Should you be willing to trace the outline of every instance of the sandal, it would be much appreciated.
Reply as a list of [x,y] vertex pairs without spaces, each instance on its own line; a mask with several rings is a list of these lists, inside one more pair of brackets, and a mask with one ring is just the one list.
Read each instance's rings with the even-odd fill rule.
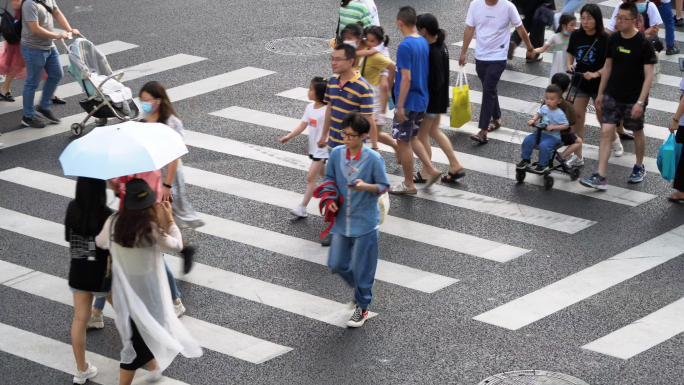
[[488,131],[491,132],[496,130],[500,128],[501,126],[501,124],[495,120],[491,120],[488,127]]
[[1,98],[6,101],[10,102],[14,102],[15,100],[16,99],[12,96],[11,92],[7,92],[7,93],[3,95],[0,92],[0,98]]
[[445,183],[453,183],[462,178],[466,176],[466,171],[462,170],[455,174],[449,171],[447,175],[442,177],[441,181]]
[[488,142],[486,132],[481,130],[478,134],[471,135],[470,138],[480,144],[484,144]]
[[623,140],[628,141],[632,141],[634,140],[634,136],[630,134],[626,133],[621,133],[623,134],[618,134],[620,139]]
[[421,183],[425,183],[428,181],[424,178],[423,178],[420,172],[416,172],[413,176],[413,182],[416,183],[423,184]]
[[443,173],[439,172],[433,175],[429,175],[429,178],[426,184],[426,189],[429,188],[441,178],[442,174]]
[[679,194],[677,193],[671,193],[668,198],[671,202],[675,202],[679,203],[680,202],[684,202],[684,198],[678,198]]
[[391,187],[389,191],[387,192],[390,194],[398,195],[413,194],[417,194],[417,189],[409,190],[405,185],[403,181],[402,183],[396,186]]

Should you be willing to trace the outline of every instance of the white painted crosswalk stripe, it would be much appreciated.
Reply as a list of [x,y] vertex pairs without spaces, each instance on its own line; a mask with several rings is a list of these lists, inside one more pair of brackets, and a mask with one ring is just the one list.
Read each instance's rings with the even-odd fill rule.
[[[638,206],[656,197],[654,195],[613,186],[606,191],[599,192],[582,186],[576,182],[572,182],[567,175],[554,174],[555,183],[553,189],[560,190],[630,206]],[[459,161],[466,169],[515,180],[515,164],[505,162],[464,153],[457,153]],[[522,101],[515,99],[499,96],[500,104],[503,109],[505,104],[511,109],[531,116],[538,111],[540,104]],[[301,87],[281,93],[277,95],[301,100],[301,94],[306,90]],[[525,183],[543,186],[543,179],[540,175],[528,174],[526,178]],[[448,160],[443,152],[439,149],[433,149],[433,161],[448,164]],[[481,103],[482,93],[470,90],[470,100],[474,103]],[[388,149],[380,145],[381,149]]]
[[583,346],[581,348],[627,360],[684,332],[684,298],[668,305],[616,331]]
[[[539,76],[508,70],[504,70],[501,80],[524,85],[530,85],[539,88],[546,88],[549,84],[549,80],[548,76]],[[647,108],[648,109],[656,110],[671,113],[675,113],[679,104],[678,102],[663,100],[651,97],[649,97],[649,104]],[[450,60],[450,67],[451,71],[457,72],[461,70],[457,60]],[[475,65],[471,64],[466,64],[466,73],[473,75],[477,75],[475,69]],[[679,86],[679,80],[676,85]]]
[[[11,354],[56,370],[73,375],[77,367],[71,345],[11,326],[0,322],[0,351]],[[91,381],[103,384],[119,384],[119,361],[92,352],[86,351],[86,357],[91,364],[98,368],[98,375]],[[133,385],[140,385],[148,383],[147,371],[140,369],[136,373]],[[163,377],[160,381],[154,384],[167,385],[187,385],[186,383],[167,377]]]
[[[171,103],[215,91],[235,85],[269,75],[276,73],[274,72],[252,67],[245,67],[240,69],[172,88],[167,90]],[[81,113],[61,119],[61,124],[51,125],[39,130],[28,128],[24,128],[3,134],[2,139],[5,148],[52,136],[69,131],[71,124],[82,121],[87,114]]]
[[[336,326],[345,328],[352,311],[344,304],[305,293],[199,263],[194,263],[192,272],[187,275],[176,275],[177,279],[235,296]],[[68,243],[64,241],[64,229],[62,224],[57,223],[38,218],[11,210],[0,208],[0,229],[11,231],[44,241],[68,247]],[[167,264],[177,272],[181,272],[183,268],[183,259],[170,255],[165,256]],[[371,317],[377,314],[369,312]]]
[[[105,55],[113,54],[133,49],[138,47],[137,45],[124,42],[120,41],[113,41],[95,46]],[[60,61],[63,66],[68,66],[70,62],[68,54],[60,54]],[[64,50],[61,47],[60,50]]]
[[680,226],[668,232],[599,263],[547,286],[473,318],[476,320],[511,330],[517,330],[610,288],[679,256],[684,253],[684,226]]
[[[487,214],[494,215],[509,219],[573,234],[594,224],[595,222],[552,212],[481,195],[437,185],[433,185],[429,190],[418,190],[418,197]],[[235,106],[213,113],[214,115],[236,120],[284,130],[290,130],[299,124],[297,119],[290,118]],[[390,183],[400,183],[404,178],[389,174]],[[304,134],[309,134],[306,129]]]
[[[191,334],[203,347],[255,364],[261,363],[288,352],[293,349],[273,343],[185,315],[180,320],[187,327]],[[58,277],[35,271],[4,261],[0,261],[0,283],[8,287],[70,306],[73,306],[73,295],[68,288],[68,281]],[[115,313],[109,305],[102,311],[107,318],[115,318]]]
[[[123,69],[124,75],[121,80],[122,82],[132,80],[196,63],[207,59],[201,57],[183,54],[179,54],[140,64],[129,68]],[[76,82],[72,82],[64,85],[59,86],[55,94],[62,98],[66,98],[83,93],[80,85]],[[0,115],[22,109],[23,97],[19,95],[14,103],[6,103],[0,104]],[[35,100],[40,100],[43,91],[38,91],[35,95]]]

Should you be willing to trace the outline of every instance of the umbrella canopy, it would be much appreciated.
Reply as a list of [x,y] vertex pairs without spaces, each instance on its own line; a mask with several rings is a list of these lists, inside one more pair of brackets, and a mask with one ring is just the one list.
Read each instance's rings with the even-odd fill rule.
[[96,128],[88,135],[72,142],[64,151],[59,158],[65,175],[87,177],[104,180],[127,175],[158,170],[164,166],[188,152],[181,136],[171,128],[161,123],[146,123],[129,121],[121,124]]

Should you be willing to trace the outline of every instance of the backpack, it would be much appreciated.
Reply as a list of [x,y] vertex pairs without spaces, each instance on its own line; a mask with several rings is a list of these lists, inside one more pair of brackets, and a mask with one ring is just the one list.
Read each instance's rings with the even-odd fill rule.
[[[8,44],[13,45],[19,43],[21,39],[22,27],[22,17],[15,20],[12,14],[7,9],[8,0],[6,0],[5,8],[0,16],[0,33]],[[53,13],[53,9],[48,6],[41,0],[33,0],[33,2],[42,5],[51,16]],[[22,0],[22,8],[24,3],[27,0]]]

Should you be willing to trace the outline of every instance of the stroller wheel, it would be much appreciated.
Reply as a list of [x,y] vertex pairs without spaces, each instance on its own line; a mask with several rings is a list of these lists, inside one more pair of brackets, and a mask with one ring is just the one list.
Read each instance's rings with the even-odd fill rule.
[[526,172],[523,170],[516,170],[516,178],[517,182],[522,183],[524,180],[526,176]]
[[573,168],[570,174],[570,176],[572,181],[576,181],[579,178],[580,174],[580,170],[577,168]]
[[544,187],[548,190],[552,189],[553,185],[554,185],[554,181],[553,177],[549,176],[548,176],[544,178]]
[[108,120],[107,118],[97,118],[96,123],[97,126],[105,126],[107,124]]
[[82,134],[85,127],[80,123],[75,123],[71,125],[71,131],[72,135],[76,136],[80,136]]

